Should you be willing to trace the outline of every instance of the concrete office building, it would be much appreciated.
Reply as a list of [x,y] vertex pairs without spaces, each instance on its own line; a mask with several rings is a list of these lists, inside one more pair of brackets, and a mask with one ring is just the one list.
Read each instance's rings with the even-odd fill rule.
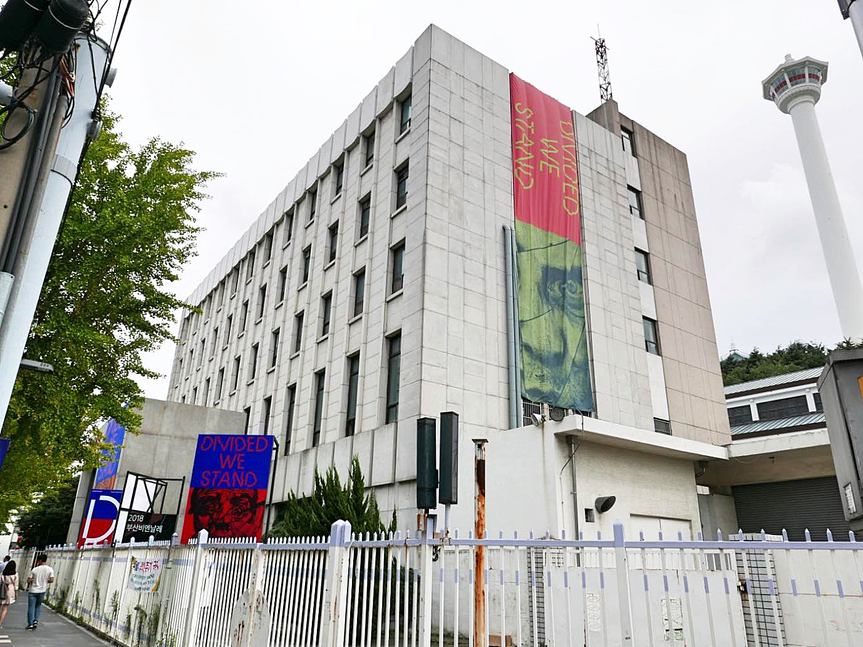
[[[730,435],[686,155],[607,103],[587,115],[573,112],[580,183],[584,298],[594,411],[534,425],[529,412],[547,410],[528,402],[514,423],[510,379],[504,227],[513,227],[513,160],[509,70],[431,25],[279,194],[187,300],[203,310],[182,320],[167,399],[245,412],[247,433],[275,435],[281,444],[274,501],[311,490],[313,471],[334,465],[344,475],[351,455],[357,455],[384,511],[398,509],[401,527],[412,527],[415,514],[416,419],[449,410],[461,414],[460,503],[453,510],[453,525],[467,529],[473,516],[473,438],[488,438],[488,527],[502,530],[608,531],[616,517],[649,532],[662,528],[693,532],[699,522],[695,477],[697,461],[724,458]],[[617,496],[615,508],[605,516],[594,513],[594,499],[601,495]]]

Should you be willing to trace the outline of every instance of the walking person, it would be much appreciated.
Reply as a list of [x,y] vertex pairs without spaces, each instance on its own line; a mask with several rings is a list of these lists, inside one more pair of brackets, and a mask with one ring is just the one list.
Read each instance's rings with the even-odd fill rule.
[[19,584],[19,578],[15,561],[10,559],[8,562],[5,562],[5,566],[0,577],[0,627],[1,629],[10,605],[16,602],[17,595],[17,591]]
[[47,556],[44,552],[37,555],[36,561],[37,565],[32,570],[28,580],[28,624],[26,629],[34,631],[37,627],[42,604],[49,584],[53,583],[55,574],[53,569],[47,565]]

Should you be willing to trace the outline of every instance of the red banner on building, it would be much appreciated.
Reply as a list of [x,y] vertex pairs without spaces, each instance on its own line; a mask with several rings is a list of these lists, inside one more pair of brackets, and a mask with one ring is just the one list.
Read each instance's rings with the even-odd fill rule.
[[571,112],[569,108],[512,74],[511,89],[515,219],[580,244],[581,238],[578,177],[575,132]]

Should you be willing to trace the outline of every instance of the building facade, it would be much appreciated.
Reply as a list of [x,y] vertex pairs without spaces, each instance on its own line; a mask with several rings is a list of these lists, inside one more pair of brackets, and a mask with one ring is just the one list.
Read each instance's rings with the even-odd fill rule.
[[[406,528],[415,515],[416,419],[450,410],[460,413],[460,503],[453,511],[454,526],[468,527],[473,514],[473,438],[488,438],[489,527],[576,532],[609,527],[615,517],[644,529],[699,526],[694,461],[723,458],[730,435],[686,155],[620,112],[612,100],[586,115],[573,111],[579,172],[584,304],[594,412],[567,412],[562,421],[551,421],[542,403],[523,403],[511,383],[507,310],[507,262],[504,229],[513,227],[513,152],[509,70],[431,25],[274,200],[187,300],[201,309],[182,320],[168,395],[168,400],[245,412],[245,432],[275,434],[282,448],[275,481],[275,501],[311,490],[314,470],[334,466],[344,475],[351,455],[357,455],[384,511],[397,510]],[[593,500],[600,495],[617,496],[616,510],[603,517],[593,512]],[[523,415],[514,421],[509,407],[513,397]]]

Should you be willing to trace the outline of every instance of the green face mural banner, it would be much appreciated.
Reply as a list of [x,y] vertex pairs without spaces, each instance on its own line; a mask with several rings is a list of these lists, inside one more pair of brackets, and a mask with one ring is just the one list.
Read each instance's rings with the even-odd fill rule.
[[575,134],[571,110],[511,73],[512,140],[518,283],[518,307],[522,368],[522,396],[531,400],[569,409],[591,412],[594,408],[589,369],[583,293],[580,205]]

